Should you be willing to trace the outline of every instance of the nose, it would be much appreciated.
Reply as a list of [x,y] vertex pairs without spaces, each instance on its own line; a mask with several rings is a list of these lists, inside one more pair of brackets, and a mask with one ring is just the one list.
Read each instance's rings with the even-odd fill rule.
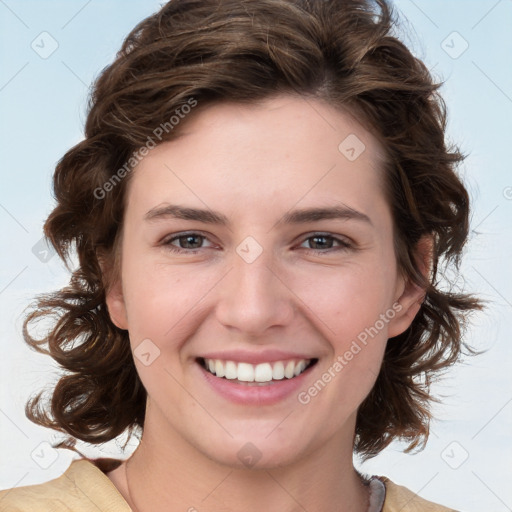
[[236,253],[233,257],[233,265],[220,284],[216,313],[217,320],[225,327],[236,330],[248,336],[255,337],[260,336],[273,327],[283,327],[291,323],[294,313],[294,295],[287,284],[284,276],[273,263],[270,251],[264,251],[255,261],[247,262]]

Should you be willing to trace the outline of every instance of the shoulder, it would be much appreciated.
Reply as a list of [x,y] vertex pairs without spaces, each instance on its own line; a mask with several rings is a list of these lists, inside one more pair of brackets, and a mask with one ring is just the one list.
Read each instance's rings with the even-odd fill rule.
[[386,477],[378,477],[385,484],[386,490],[386,495],[382,512],[458,512],[453,509],[425,500],[407,488],[394,483]]
[[120,512],[131,512],[131,509],[111,481],[102,471],[99,466],[86,459],[74,460],[66,471],[59,477],[48,482],[0,491],[0,512],[27,512],[36,510],[40,512],[87,512],[91,511]]

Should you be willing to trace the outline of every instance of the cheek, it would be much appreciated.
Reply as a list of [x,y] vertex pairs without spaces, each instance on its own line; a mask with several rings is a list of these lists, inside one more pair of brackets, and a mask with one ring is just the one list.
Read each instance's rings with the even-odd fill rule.
[[[382,337],[387,335],[387,324],[378,323],[380,316],[390,308],[393,294],[395,274],[391,254],[379,254],[371,258],[358,255],[344,263],[335,265],[316,262],[276,269],[287,290],[282,297],[294,305],[296,316],[294,320],[302,323],[305,317],[311,326],[328,340],[336,353],[342,353],[350,343],[376,325]],[[148,338],[161,347],[172,345],[177,349],[198,328],[205,316],[214,311],[219,292],[229,279],[222,280],[226,269],[222,265],[172,264],[165,261],[165,257],[156,257],[137,249],[137,244],[131,244],[131,249],[125,245],[122,277],[130,334],[133,346]]]
[[[392,309],[394,275],[375,266],[354,265],[349,268],[325,269],[298,276],[293,285],[293,289],[312,313],[312,319],[317,318],[316,325],[323,325],[325,334],[336,349],[343,350],[346,344],[377,324],[377,328],[385,336],[387,332],[388,322],[379,322],[380,318]],[[393,315],[393,310],[388,315]]]
[[330,275],[317,274],[314,279],[305,279],[297,293],[310,308],[316,329],[321,331],[329,349],[330,357],[325,366],[316,389],[322,389],[326,381],[335,402],[345,406],[339,410],[339,414],[355,408],[367,395],[374,383],[380,369],[388,337],[389,324],[396,314],[393,304],[394,274],[375,264],[362,267],[338,270]]
[[[191,270],[149,261],[138,260],[134,254],[132,258],[126,258],[123,264],[124,291],[127,303],[129,335],[137,371],[149,395],[161,403],[168,403],[169,407],[179,408],[188,399],[176,381],[181,381],[186,362],[186,353],[181,350],[194,333],[200,323],[201,309],[205,291],[210,289],[215,281],[212,276],[212,282],[205,276]],[[144,353],[149,353],[148,357],[144,359]]]
[[135,254],[123,261],[123,288],[126,300],[129,328],[132,345],[136,345],[139,340],[150,338],[162,349],[171,345],[179,347],[190,333],[191,322],[197,322],[208,292],[219,279],[216,270],[198,271],[187,265],[170,265],[158,261],[139,259]]
[[[316,317],[315,329],[322,332],[325,344],[328,348],[329,353],[315,380],[308,384],[308,388],[302,389],[298,399],[301,404],[307,404],[323,422],[328,422],[334,430],[351,415],[355,412],[371,390],[379,373],[388,337],[388,326],[395,313],[390,301],[392,296],[384,273],[357,272],[353,271],[334,278],[316,281],[319,286],[311,290],[304,301],[311,305]],[[329,408],[328,419],[324,417],[326,403],[336,404],[335,408]]]

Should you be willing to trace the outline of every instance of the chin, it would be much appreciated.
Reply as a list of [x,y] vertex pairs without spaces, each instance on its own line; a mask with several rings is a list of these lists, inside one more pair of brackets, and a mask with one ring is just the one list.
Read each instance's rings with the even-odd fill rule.
[[302,456],[305,447],[301,447],[297,444],[304,441],[303,433],[296,439],[292,436],[281,433],[270,439],[275,433],[270,434],[266,433],[259,435],[242,435],[232,438],[219,440],[217,446],[211,445],[198,447],[206,457],[218,464],[234,469],[243,469],[266,470],[286,466],[298,461]]

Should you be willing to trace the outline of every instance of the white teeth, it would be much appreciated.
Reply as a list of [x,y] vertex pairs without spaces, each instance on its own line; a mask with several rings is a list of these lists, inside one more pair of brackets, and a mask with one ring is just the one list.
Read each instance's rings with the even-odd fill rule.
[[255,370],[253,365],[246,363],[238,363],[238,369],[237,376],[238,380],[246,382],[255,382]]
[[286,378],[289,379],[294,377],[295,362],[291,361],[286,364],[284,373]]
[[272,366],[268,363],[264,363],[256,365],[254,373],[254,380],[257,382],[267,382],[272,380],[273,375]]
[[272,378],[275,380],[281,380],[283,379],[285,375],[283,362],[275,362],[272,370]]
[[244,382],[256,382],[263,383],[275,380],[290,379],[301,374],[309,364],[311,360],[300,360],[278,361],[271,363],[262,363],[255,365],[243,362],[238,363],[231,361],[226,361],[215,359],[204,359],[206,369],[211,373],[219,377],[224,377],[230,380],[236,380]]
[[306,365],[305,361],[301,360],[295,367],[294,374],[294,376],[297,376],[304,371]]
[[230,379],[237,379],[237,365],[232,361],[227,361],[225,365],[225,378]]
[[222,361],[218,360],[216,360],[215,363],[215,372],[218,377],[224,377],[225,375],[224,365],[223,365]]

